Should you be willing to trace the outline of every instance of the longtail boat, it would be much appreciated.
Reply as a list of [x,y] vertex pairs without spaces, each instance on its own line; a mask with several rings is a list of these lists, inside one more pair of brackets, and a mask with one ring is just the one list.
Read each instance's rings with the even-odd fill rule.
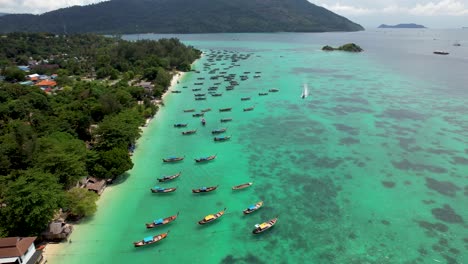
[[228,122],[232,121],[232,118],[224,118],[219,120],[221,121],[219,122]]
[[201,220],[197,223],[201,225],[208,223],[209,223],[219,218],[225,214],[226,208],[223,209],[223,210],[215,214],[211,214],[206,216]]
[[187,125],[187,123],[178,123],[173,125],[175,126],[173,127],[186,127]]
[[211,94],[213,97],[217,97],[222,96],[222,93],[215,93]]
[[173,90],[170,92],[175,93],[181,93],[181,91],[177,90]]
[[182,111],[184,112],[195,112],[195,109],[186,109],[184,110]]
[[247,209],[243,210],[244,215],[245,214],[249,214],[259,209],[263,206],[263,201],[260,201],[258,202],[254,205],[249,206]]
[[216,155],[210,155],[212,156],[198,158],[194,160],[198,163],[201,162],[206,162],[212,160],[216,158]]
[[196,97],[195,100],[206,100],[206,98],[204,97]]
[[264,92],[260,93],[259,92],[259,96],[265,96],[269,94],[265,92]]
[[185,157],[186,156],[180,157],[171,156],[171,157],[161,159],[166,163],[171,162],[173,162],[182,161]]
[[186,135],[195,134],[197,131],[197,129],[193,130],[184,131],[183,130],[182,135]]
[[218,134],[226,132],[227,128],[222,128],[213,130],[212,131],[211,133],[214,134]]
[[173,175],[165,176],[162,178],[158,178],[159,183],[160,182],[164,182],[172,180],[180,176],[181,174],[181,172],[178,173]]
[[246,101],[251,100],[251,97],[245,97],[241,98],[241,101]]
[[199,94],[194,94],[195,97],[205,96],[207,94],[203,93],[197,93]]
[[249,183],[240,184],[242,185],[233,186],[232,189],[233,190],[238,190],[243,189],[249,187],[254,183],[250,182],[247,182]]
[[215,186],[207,187],[203,187],[196,189],[192,189],[192,193],[202,193],[209,192],[213,191],[217,189],[219,185]]
[[278,92],[279,90],[275,88],[271,89],[269,89],[269,92]]
[[202,109],[201,112],[203,113],[211,111],[211,108],[205,108],[207,109]]
[[227,141],[232,137],[230,136],[221,136],[217,137],[214,137],[214,141],[216,142],[220,142]]
[[204,113],[197,113],[195,114],[191,115],[194,117],[203,117],[204,115]]
[[167,224],[177,219],[179,212],[176,215],[170,216],[163,219],[162,218],[155,220],[154,221],[150,223],[146,223],[146,228],[151,229],[149,228],[154,228],[154,227]]
[[275,218],[270,220],[266,222],[260,224],[256,224],[255,226],[256,228],[251,232],[254,234],[258,234],[263,232],[269,229],[275,225],[277,221],[278,218],[277,217]]
[[243,109],[244,113],[246,111],[251,111],[255,108],[254,107],[248,107],[250,108],[245,108]]
[[232,110],[232,108],[222,108],[218,110],[221,112],[227,112]]
[[152,193],[168,193],[173,192],[178,188],[174,187],[166,188],[156,186],[150,189]]
[[192,91],[200,91],[202,89],[200,88],[194,88],[196,89],[192,89]]
[[142,240],[135,242],[134,241],[134,246],[137,247],[139,247],[149,245],[160,241],[166,238],[169,232],[168,230],[166,233],[163,233],[158,235],[146,237]]

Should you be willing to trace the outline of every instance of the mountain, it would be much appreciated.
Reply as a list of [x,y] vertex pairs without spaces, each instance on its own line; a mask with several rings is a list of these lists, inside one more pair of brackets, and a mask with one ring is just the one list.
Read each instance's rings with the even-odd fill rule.
[[7,15],[7,13],[0,13],[0,17],[1,16]]
[[383,24],[378,27],[379,28],[426,28],[425,26],[412,23],[408,23],[410,24],[405,24],[389,25]]
[[35,32],[70,33],[83,33],[88,32],[112,34],[133,33],[196,33],[239,32],[315,32],[338,31],[356,31],[363,30],[363,27],[324,8],[312,4],[306,0],[112,0],[86,6],[76,6],[60,9],[39,15],[24,14],[0,16],[0,32],[12,32],[16,31]]

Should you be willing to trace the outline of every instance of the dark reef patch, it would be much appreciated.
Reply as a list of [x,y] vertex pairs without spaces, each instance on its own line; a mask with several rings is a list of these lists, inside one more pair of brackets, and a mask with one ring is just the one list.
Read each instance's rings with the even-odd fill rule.
[[423,203],[427,205],[432,204],[436,203],[435,202],[434,200],[422,200]]
[[411,170],[416,171],[427,171],[435,173],[446,173],[447,169],[435,166],[422,164],[413,163],[405,159],[399,162],[393,161],[392,162],[393,166],[398,169],[407,171]]
[[334,124],[336,130],[347,133],[351,135],[358,135],[359,133],[359,129],[357,128],[352,127],[342,124]]
[[232,255],[228,255],[220,261],[223,264],[242,263],[255,263],[262,264],[267,262],[262,261],[257,257],[254,255],[250,253],[243,257],[239,257],[237,258]]
[[455,196],[457,191],[461,190],[462,189],[451,182],[447,181],[439,181],[435,179],[427,177],[426,180],[426,186],[431,189],[434,190],[443,195],[453,197]]
[[448,223],[462,223],[464,222],[461,216],[456,213],[448,204],[444,204],[444,208],[436,208],[432,209],[432,213],[435,218]]
[[340,141],[340,145],[351,145],[360,143],[360,141],[361,140],[350,137],[345,137],[347,138],[342,138]]
[[442,254],[442,257],[446,260],[446,264],[459,264],[459,262],[454,258],[445,254]]
[[384,187],[389,188],[394,188],[396,184],[395,182],[389,181],[384,181],[380,182],[382,183]]
[[444,233],[448,231],[448,226],[445,225],[441,223],[435,223],[433,224],[429,222],[425,221],[416,221],[420,227],[432,232],[434,231],[443,232],[445,232]]
[[389,109],[385,111],[384,110],[383,116],[399,120],[409,119],[412,120],[417,120],[421,121],[427,119],[427,116],[410,110],[400,109]]
[[346,97],[339,97],[335,99],[338,102],[343,102],[358,103],[362,104],[367,105],[369,104],[368,100],[364,99],[365,98],[353,97],[352,98]]
[[388,220],[381,220],[381,223],[387,226],[391,224],[390,223]]
[[457,156],[452,158],[452,164],[461,165],[468,165],[468,160],[467,158],[461,157],[460,157]]

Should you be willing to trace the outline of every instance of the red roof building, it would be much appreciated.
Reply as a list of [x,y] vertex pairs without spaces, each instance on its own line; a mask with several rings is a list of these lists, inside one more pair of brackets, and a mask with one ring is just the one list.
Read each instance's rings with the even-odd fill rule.
[[40,251],[35,250],[34,242],[37,237],[10,237],[6,238],[0,238],[0,263],[11,264],[33,264],[38,263],[42,259],[42,255]]
[[56,86],[58,84],[55,81],[51,80],[43,80],[39,82],[35,84],[35,85],[40,87],[44,89],[48,88],[52,88]]

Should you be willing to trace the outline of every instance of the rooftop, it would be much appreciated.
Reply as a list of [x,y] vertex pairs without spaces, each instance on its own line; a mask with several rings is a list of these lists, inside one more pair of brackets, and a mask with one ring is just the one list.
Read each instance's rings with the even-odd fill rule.
[[31,245],[35,241],[36,237],[9,237],[7,238],[0,238],[0,258],[17,257],[24,255],[24,254]]

